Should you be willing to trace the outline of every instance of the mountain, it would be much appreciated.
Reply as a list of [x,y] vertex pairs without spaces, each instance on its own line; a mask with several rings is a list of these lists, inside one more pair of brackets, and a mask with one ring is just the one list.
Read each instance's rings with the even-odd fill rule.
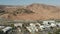
[[[1,13],[0,17],[3,18],[16,20],[45,20],[52,19],[57,20],[55,19],[60,19],[60,8],[56,6],[49,5],[43,4],[32,4],[25,7],[23,6],[6,6],[2,8],[4,9],[0,9],[6,12],[4,12],[0,11],[1,12],[0,15]],[[0,5],[0,7],[1,7],[1,6]],[[1,14],[2,13],[4,14]]]
[[34,18],[37,18],[41,20],[52,19],[60,19],[60,14],[59,16],[60,12],[60,8],[59,8],[56,6],[47,5],[43,4],[32,4],[27,7],[27,8],[31,10],[37,14],[33,15],[37,17]]

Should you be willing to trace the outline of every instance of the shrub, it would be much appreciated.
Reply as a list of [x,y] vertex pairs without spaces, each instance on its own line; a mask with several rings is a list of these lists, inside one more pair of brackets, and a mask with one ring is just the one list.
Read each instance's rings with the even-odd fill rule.
[[53,33],[55,34],[60,34],[60,29],[59,29],[57,30],[55,30],[57,31]]
[[13,12],[13,15],[17,16],[15,15],[19,14],[24,13],[30,14],[31,13],[35,13],[32,11],[27,9],[21,8],[22,9],[17,9],[17,10]]

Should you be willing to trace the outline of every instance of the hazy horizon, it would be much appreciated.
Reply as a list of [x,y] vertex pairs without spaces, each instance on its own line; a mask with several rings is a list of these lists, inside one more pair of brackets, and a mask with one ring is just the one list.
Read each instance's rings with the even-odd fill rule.
[[60,6],[60,0],[0,0],[0,5],[28,5],[34,3],[44,4],[51,5],[56,5]]

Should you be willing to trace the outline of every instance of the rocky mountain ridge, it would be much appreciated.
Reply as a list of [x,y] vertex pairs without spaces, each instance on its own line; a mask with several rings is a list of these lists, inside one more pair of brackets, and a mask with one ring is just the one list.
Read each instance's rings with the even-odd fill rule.
[[20,7],[16,6],[18,7],[12,6],[5,6],[4,8],[4,5],[2,9],[0,5],[0,7],[1,11],[0,9],[0,17],[3,18],[16,20],[45,20],[52,19],[57,20],[55,19],[60,19],[60,8],[59,8],[56,6],[47,5],[43,4],[33,4],[29,5],[25,7],[23,6],[18,6]]

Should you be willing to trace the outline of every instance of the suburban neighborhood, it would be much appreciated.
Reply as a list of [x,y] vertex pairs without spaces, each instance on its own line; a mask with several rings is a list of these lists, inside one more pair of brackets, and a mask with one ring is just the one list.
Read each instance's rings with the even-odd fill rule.
[[[0,33],[5,34],[48,34],[49,33],[54,34],[55,31],[59,29],[60,29],[60,22],[55,20],[44,20],[40,22],[36,21],[34,22],[32,19],[30,22],[24,21],[27,23],[22,22],[18,23],[20,22],[15,22],[14,24],[14,22],[10,24],[10,22],[9,24],[11,25],[6,25],[4,24],[5,25],[0,25]],[[11,21],[7,21],[9,22]],[[21,19],[21,21],[22,21],[22,20]]]

